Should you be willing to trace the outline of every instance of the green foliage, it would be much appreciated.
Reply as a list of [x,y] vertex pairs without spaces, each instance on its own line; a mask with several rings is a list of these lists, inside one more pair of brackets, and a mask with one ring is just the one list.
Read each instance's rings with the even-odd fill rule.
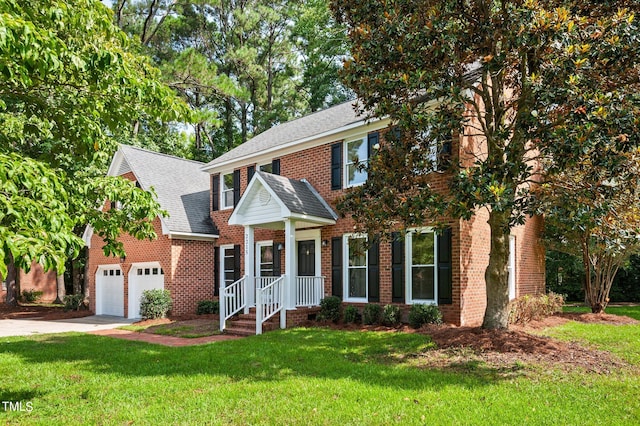
[[64,306],[64,311],[78,311],[86,307],[84,302],[85,298],[84,294],[75,294],[71,295],[66,295],[63,300]]
[[352,305],[349,305],[345,307],[343,315],[344,317],[344,323],[356,323],[360,321],[361,317],[361,315],[356,307]]
[[540,320],[553,314],[561,312],[564,304],[564,296],[551,292],[547,294],[535,295],[525,295],[511,302],[509,318],[510,323],[523,325],[533,320]]
[[196,313],[197,315],[208,314],[219,314],[219,301],[215,300],[203,300],[198,302]]
[[164,318],[171,309],[172,303],[169,290],[160,289],[144,290],[140,303],[140,313],[143,319],[151,319]]
[[[510,228],[524,222],[532,213],[544,211],[567,221],[567,229],[592,231],[612,225],[612,238],[585,239],[589,248],[608,247],[615,250],[625,248],[639,229],[632,222],[639,217],[637,210],[639,162],[640,46],[636,4],[621,10],[616,2],[582,1],[558,2],[526,1],[487,1],[425,0],[417,7],[416,1],[364,2],[356,0],[334,0],[330,3],[338,21],[347,27],[351,54],[342,71],[347,85],[357,93],[359,108],[369,116],[387,117],[398,132],[390,132],[368,163],[368,182],[347,193],[337,206],[345,216],[353,216],[360,231],[381,235],[397,227],[422,226],[436,218],[469,218],[483,207],[488,210],[492,238],[486,286],[488,299],[484,327],[506,328],[508,317],[507,245]],[[432,170],[445,172],[449,188],[433,185]],[[593,272],[595,276],[616,265],[605,259],[601,270]],[[606,194],[624,194],[620,202]],[[592,292],[607,294],[606,285]],[[572,237],[567,233],[560,241],[568,242]],[[569,246],[584,247],[574,241]]]
[[340,312],[342,304],[340,297],[334,296],[328,296],[320,301],[320,311],[317,317],[318,320],[323,321],[329,321],[338,322],[341,316]]
[[34,289],[29,289],[31,290],[22,290],[22,298],[24,302],[29,303],[33,303],[37,301],[42,297],[43,293],[42,291],[38,291]]
[[442,314],[439,309],[436,305],[424,304],[415,304],[411,306],[409,314],[409,323],[412,327],[417,329],[421,327],[425,324],[442,324]]
[[584,301],[584,296],[583,282],[584,276],[584,270],[581,260],[576,256],[552,250],[547,250],[546,253],[545,265],[546,269],[545,283],[548,291],[565,295],[567,301]]
[[382,314],[382,324],[389,326],[395,326],[401,323],[401,310],[399,306],[395,305],[388,305],[390,304],[384,306]]
[[380,322],[382,313],[382,307],[377,304],[366,304],[363,309],[363,312],[362,316],[364,324],[368,325],[377,324]]

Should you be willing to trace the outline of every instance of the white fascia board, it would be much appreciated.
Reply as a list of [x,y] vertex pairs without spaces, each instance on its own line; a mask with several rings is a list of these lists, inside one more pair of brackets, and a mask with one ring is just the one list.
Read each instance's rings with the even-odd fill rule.
[[87,225],[84,230],[82,238],[87,248],[91,248],[91,241],[93,234],[93,228],[89,225]]
[[174,232],[168,232],[168,237],[171,239],[190,240],[213,241],[219,238],[219,235],[205,234],[196,233],[180,232]]
[[[291,153],[296,152],[316,146],[322,145],[334,141],[345,139],[359,135],[363,132],[369,132],[386,128],[390,121],[387,117],[386,118],[367,123],[365,119],[342,127],[294,141],[265,150],[232,159],[210,166],[203,166],[200,170],[213,174],[213,171],[218,172],[222,169],[234,170],[235,166],[244,166],[248,164],[263,162],[274,157],[272,154],[277,152],[279,157]],[[336,138],[337,134],[341,136]]]
[[300,214],[294,213],[296,214],[291,214],[288,218],[298,221],[302,221],[320,224],[327,225],[336,225],[336,220],[324,218],[303,214]]

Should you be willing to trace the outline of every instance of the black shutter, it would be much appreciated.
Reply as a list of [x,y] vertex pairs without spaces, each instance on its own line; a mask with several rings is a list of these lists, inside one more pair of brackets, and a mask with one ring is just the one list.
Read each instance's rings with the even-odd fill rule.
[[255,173],[255,165],[252,165],[247,167],[247,184],[250,182]]
[[220,267],[221,260],[220,257],[220,247],[215,246],[214,249],[214,296],[219,296],[220,282],[220,274],[221,276]]
[[234,245],[234,281],[240,280],[241,276],[241,246],[239,245]]
[[234,207],[238,204],[238,203],[240,199],[240,170],[235,170],[233,173],[233,187]]
[[273,276],[279,277],[281,274],[281,252],[278,248],[279,243],[274,242],[272,250],[273,250]]
[[373,147],[377,144],[379,143],[379,134],[380,133],[376,132],[368,135],[368,158],[371,158],[375,151]]
[[215,211],[219,210],[220,204],[220,175],[219,175],[212,176],[212,210]]
[[392,282],[392,301],[398,303],[405,303],[405,268],[404,270],[405,262],[404,255],[405,248],[404,241],[400,237],[400,233],[394,232],[392,235]]
[[370,245],[368,252],[368,272],[367,270],[368,278],[368,302],[380,302],[380,282],[379,253],[379,242],[375,241]]
[[442,233],[437,236],[438,264],[438,304],[453,304],[452,295],[452,237],[451,228],[447,228]]
[[279,175],[280,175],[280,159],[276,159],[272,160],[272,174]]
[[338,142],[331,146],[331,190],[337,190],[342,188],[342,142]]
[[343,276],[342,263],[342,237],[333,237],[332,240],[332,255],[331,253],[332,261],[332,295],[337,296],[342,298],[343,292],[343,284],[342,280]]

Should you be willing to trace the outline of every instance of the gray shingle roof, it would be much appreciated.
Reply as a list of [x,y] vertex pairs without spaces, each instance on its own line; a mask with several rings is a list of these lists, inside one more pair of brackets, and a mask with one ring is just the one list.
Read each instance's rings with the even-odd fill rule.
[[204,168],[208,168],[232,160],[254,154],[296,141],[324,133],[363,120],[363,117],[358,117],[353,107],[354,101],[349,101],[276,126],[269,129],[208,163]]
[[305,180],[296,180],[273,174],[258,171],[256,172],[275,193],[285,205],[292,213],[327,219],[335,220],[339,217],[312,186]]
[[203,163],[163,154],[125,145],[120,145],[120,149],[128,166],[135,175],[142,188],[146,190],[153,187],[157,195],[157,199],[163,209],[167,210],[170,216],[164,219],[171,232],[179,232],[217,235],[218,233],[210,219],[209,213],[210,201],[209,195],[210,185],[209,181],[210,175],[200,170]]

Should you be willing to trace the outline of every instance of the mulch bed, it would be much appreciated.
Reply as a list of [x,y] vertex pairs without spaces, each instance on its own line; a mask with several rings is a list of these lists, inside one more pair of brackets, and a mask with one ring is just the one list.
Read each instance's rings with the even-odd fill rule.
[[74,318],[78,318],[93,315],[91,311],[87,310],[73,311],[69,311],[65,312],[63,308],[59,307],[32,305],[22,306],[24,305],[10,306],[4,303],[0,303],[0,319],[26,319],[49,320],[53,320]]

